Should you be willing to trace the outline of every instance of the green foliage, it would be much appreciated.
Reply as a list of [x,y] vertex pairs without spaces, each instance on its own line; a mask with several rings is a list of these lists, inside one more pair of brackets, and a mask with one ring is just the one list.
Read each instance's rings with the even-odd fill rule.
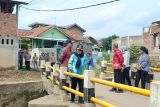
[[103,53],[103,56],[104,60],[109,62],[110,60],[110,55],[108,54]]
[[31,41],[29,40],[21,40],[21,49],[28,49],[29,48],[28,45],[31,45]]
[[28,49],[28,45],[26,44],[21,44],[21,49]]
[[103,38],[102,40],[102,44],[104,48],[104,50],[111,50],[112,48],[112,40],[113,40],[117,38],[118,38],[118,36],[114,34],[115,35],[110,36],[106,38]]
[[139,48],[141,47],[135,46],[131,46],[130,49],[130,64],[135,63],[139,62],[138,61],[139,55]]

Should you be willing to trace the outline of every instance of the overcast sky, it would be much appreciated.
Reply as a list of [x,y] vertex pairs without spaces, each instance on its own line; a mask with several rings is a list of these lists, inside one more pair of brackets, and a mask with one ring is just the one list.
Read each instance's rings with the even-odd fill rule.
[[[97,39],[103,38],[108,36],[114,34],[121,36],[140,35],[142,34],[142,27],[145,26],[150,25],[152,21],[154,21],[160,19],[160,0],[120,0],[120,1],[109,4],[89,8],[85,9],[71,11],[61,12],[42,12],[30,11],[22,8],[20,9],[19,18],[19,28],[24,28],[29,30],[28,25],[34,22],[38,22],[50,24],[54,24],[62,26],[74,23],[76,23],[86,30],[86,31],[85,35],[94,37]],[[108,1],[110,0],[34,0],[29,4],[25,6],[25,7],[37,9],[60,9],[71,8],[89,5]],[[32,0],[18,0],[21,1],[28,2]]]

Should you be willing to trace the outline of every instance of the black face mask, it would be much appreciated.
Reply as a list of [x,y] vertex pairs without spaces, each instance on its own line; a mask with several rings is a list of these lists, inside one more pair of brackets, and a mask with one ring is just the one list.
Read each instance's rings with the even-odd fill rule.
[[83,51],[81,54],[77,54],[76,52],[74,53],[77,57],[76,68],[76,69],[80,69],[79,68],[81,64],[81,59],[84,55]]

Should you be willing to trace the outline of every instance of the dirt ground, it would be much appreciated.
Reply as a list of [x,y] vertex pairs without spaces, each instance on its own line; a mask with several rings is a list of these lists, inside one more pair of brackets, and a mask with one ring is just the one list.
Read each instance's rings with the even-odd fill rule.
[[37,80],[41,80],[41,76],[40,72],[28,71],[22,71],[8,70],[2,70],[4,71],[0,71],[0,82],[7,82],[22,81],[30,81]]

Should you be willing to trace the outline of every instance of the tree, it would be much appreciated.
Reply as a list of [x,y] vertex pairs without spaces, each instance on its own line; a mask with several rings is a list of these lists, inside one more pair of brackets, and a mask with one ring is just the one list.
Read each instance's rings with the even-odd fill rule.
[[119,36],[118,36],[114,34],[115,35],[110,36],[106,38],[104,38],[102,39],[102,43],[104,50],[111,50],[112,48],[112,40],[117,39],[115,38],[119,38]]
[[136,46],[132,46],[129,48],[130,52],[130,64],[135,63],[139,62],[138,61],[139,55],[139,51],[140,47]]

